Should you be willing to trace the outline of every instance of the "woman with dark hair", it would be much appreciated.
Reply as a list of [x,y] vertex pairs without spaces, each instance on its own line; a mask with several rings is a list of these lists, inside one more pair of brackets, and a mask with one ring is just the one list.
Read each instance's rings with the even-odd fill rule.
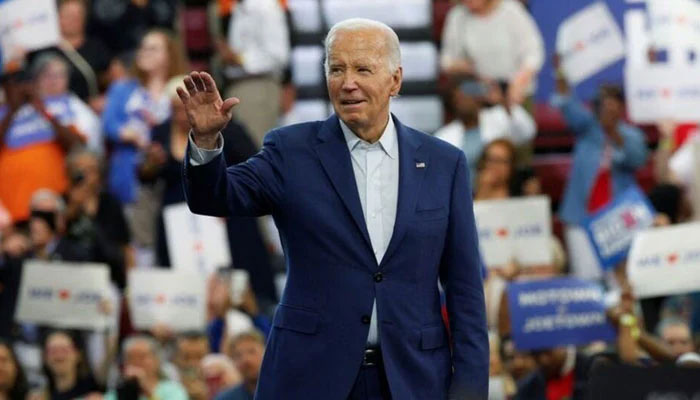
[[10,344],[0,338],[0,400],[25,400],[28,393],[28,384],[24,373]]
[[78,338],[68,332],[57,330],[48,334],[45,341],[43,351],[44,372],[47,378],[48,384],[45,398],[53,400],[69,400],[84,396],[92,393],[99,392],[99,388],[92,375]]
[[504,199],[511,196],[511,182],[514,178],[515,174],[515,166],[516,150],[514,145],[509,139],[496,139],[487,144],[484,148],[477,164],[477,176],[475,184],[475,200],[481,200]]

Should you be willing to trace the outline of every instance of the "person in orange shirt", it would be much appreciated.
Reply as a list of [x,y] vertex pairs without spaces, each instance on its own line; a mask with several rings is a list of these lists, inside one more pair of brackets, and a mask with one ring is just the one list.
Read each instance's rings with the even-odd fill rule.
[[[46,188],[60,193],[64,192],[67,186],[65,167],[65,155],[73,146],[85,143],[86,139],[73,125],[74,116],[68,103],[68,97],[64,95],[67,91],[68,80],[67,70],[41,56],[37,61],[44,60],[33,68],[32,74],[22,71],[6,77],[1,84],[5,93],[6,103],[0,107],[0,200],[6,207],[13,221],[23,221],[29,217],[29,203],[32,193],[41,188]],[[30,74],[36,80],[34,84],[29,81]]]

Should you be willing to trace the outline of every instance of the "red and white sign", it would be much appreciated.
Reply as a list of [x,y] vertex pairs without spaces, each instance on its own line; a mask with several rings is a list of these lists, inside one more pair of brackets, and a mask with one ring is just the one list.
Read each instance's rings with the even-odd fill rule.
[[59,43],[60,37],[56,4],[56,0],[33,0],[29,2],[25,0],[7,0],[0,3],[0,51],[4,63],[13,60],[27,52],[53,46]]

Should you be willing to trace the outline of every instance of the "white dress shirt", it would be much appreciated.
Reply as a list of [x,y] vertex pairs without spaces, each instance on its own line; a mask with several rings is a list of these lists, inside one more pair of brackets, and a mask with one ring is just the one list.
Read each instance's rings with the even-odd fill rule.
[[242,66],[230,66],[225,69],[226,76],[231,79],[238,78],[248,75],[269,74],[280,77],[288,61],[290,52],[289,32],[283,10],[277,0],[248,0],[237,4],[231,15],[228,43],[232,50],[242,56]]
[[[397,134],[393,119],[389,116],[387,125],[379,140],[371,144],[361,139],[351,131],[347,125],[340,120],[340,126],[346,140],[351,157],[352,165],[359,197],[364,215],[367,228],[377,264],[381,263],[393,233],[397,209],[399,176],[399,150]],[[190,163],[195,166],[205,164],[222,152],[223,148],[223,137],[219,133],[218,146],[215,150],[208,150],[197,147],[190,134]],[[376,298],[373,307],[367,343],[371,345],[378,345],[379,338],[376,303]]]

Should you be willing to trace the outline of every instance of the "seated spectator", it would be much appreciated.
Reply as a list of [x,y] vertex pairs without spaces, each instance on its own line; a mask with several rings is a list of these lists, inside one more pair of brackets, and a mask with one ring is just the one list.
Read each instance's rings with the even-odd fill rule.
[[138,399],[143,400],[156,398],[166,400],[187,400],[187,394],[181,385],[176,382],[164,379],[161,370],[160,350],[156,341],[149,336],[133,336],[126,339],[122,346],[122,353],[123,365],[122,380],[116,389],[106,393],[104,400]]
[[195,332],[188,332],[177,336],[175,344],[175,353],[173,359],[175,366],[181,371],[188,369],[195,369],[199,367],[203,359],[209,352],[209,343],[207,335],[205,333]]
[[264,352],[265,346],[264,338],[260,332],[255,330],[242,333],[233,338],[229,345],[229,354],[243,378],[243,383],[229,390],[223,392],[216,397],[216,400],[249,400],[253,398],[256,389]]
[[7,342],[0,340],[0,398],[10,400],[24,400],[28,393],[29,389],[27,381],[24,373],[16,355],[11,345]]
[[435,136],[442,139],[464,151],[469,164],[472,182],[474,182],[476,165],[484,145],[495,139],[504,138],[510,139],[517,146],[525,145],[534,137],[536,130],[534,120],[519,104],[510,105],[503,100],[500,88],[496,85],[488,85],[473,79],[454,79],[453,85],[448,91],[448,101],[456,116],[454,120],[435,132]]
[[63,64],[58,61],[40,57],[36,62],[33,71],[37,74],[35,83],[30,81],[26,71],[4,77],[3,88],[5,92],[6,103],[0,107],[0,200],[8,210],[14,222],[26,220],[29,216],[29,200],[33,193],[40,188],[47,188],[60,193],[64,192],[68,184],[65,172],[65,154],[75,145],[86,143],[87,134],[82,134],[77,128],[76,114],[71,111],[71,105],[79,104],[70,100],[72,97],[61,95],[67,84]]
[[481,78],[493,80],[506,83],[508,88],[507,98],[511,104],[520,104],[533,93],[535,79],[544,61],[543,41],[535,22],[523,5],[513,0],[463,0],[448,12],[442,34],[441,65],[442,71],[450,75],[459,74],[475,74]]
[[105,191],[103,187],[103,173],[104,169],[103,160],[100,155],[88,150],[83,149],[70,152],[67,161],[67,166],[70,184],[67,194],[67,210],[66,214],[68,222],[67,231],[68,236],[79,242],[91,252],[91,261],[103,262],[109,265],[111,279],[119,289],[123,289],[126,284],[126,270],[132,257],[130,245],[130,233],[122,207],[118,200],[112,195]]
[[544,383],[544,391],[547,400],[563,400],[567,399],[580,400],[586,399],[586,391],[588,378],[588,374],[590,369],[590,358],[576,351],[575,347],[561,347],[552,349],[535,351],[534,356],[536,360],[540,371],[544,380],[532,380],[531,384],[536,385]]
[[236,386],[242,382],[242,376],[233,363],[227,356],[220,354],[209,354],[202,360],[201,365],[202,374],[207,387],[207,399],[212,399],[222,392]]
[[694,352],[695,350],[689,325],[686,321],[676,318],[668,317],[660,321],[657,329],[658,335],[667,346],[671,352],[673,357],[676,358],[686,353]]
[[107,70],[111,61],[111,51],[97,36],[87,35],[86,30],[87,5],[86,0],[60,0],[58,5],[59,26],[63,42],[58,46],[70,65],[70,90],[84,101],[93,100],[98,96],[104,86]]
[[566,236],[570,267],[575,275],[585,278],[599,278],[602,270],[585,233],[580,226],[586,216],[602,208],[617,195],[636,185],[635,172],[645,164],[648,152],[643,132],[623,120],[625,109],[624,96],[620,88],[612,86],[601,87],[593,112],[588,110],[578,101],[571,94],[563,73],[560,70],[557,74],[557,92],[552,99],[552,105],[560,110],[568,127],[575,133],[576,139],[571,170],[559,212],[561,218],[566,224]]
[[99,388],[92,375],[84,352],[78,344],[78,338],[64,331],[52,331],[46,338],[43,350],[44,371],[47,378],[48,384],[44,398],[48,400],[70,400],[91,394],[99,392]]

